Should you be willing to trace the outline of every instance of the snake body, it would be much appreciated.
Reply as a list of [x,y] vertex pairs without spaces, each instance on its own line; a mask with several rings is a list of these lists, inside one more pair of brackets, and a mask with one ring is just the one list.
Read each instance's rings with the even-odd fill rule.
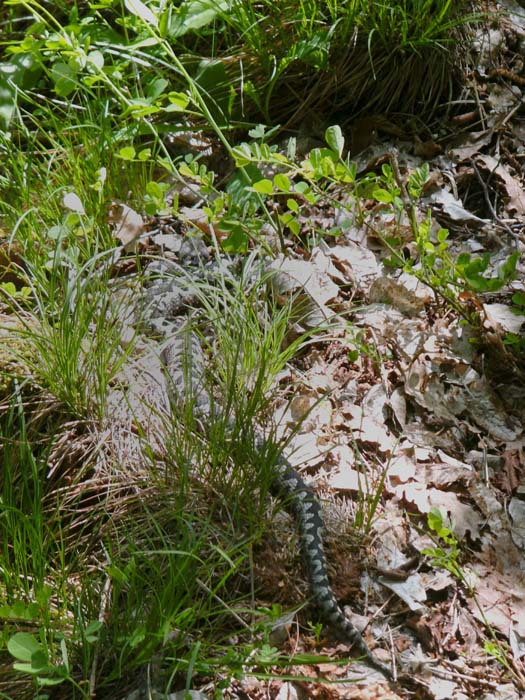
[[342,641],[350,644],[365,660],[367,664],[381,673],[389,679],[393,678],[390,669],[376,658],[357,629],[344,614],[332,590],[328,576],[326,560],[323,543],[323,523],[320,505],[312,489],[291,466],[284,457],[280,456],[276,465],[274,479],[271,486],[272,493],[277,497],[282,499],[292,513],[298,528],[302,552],[312,597],[329,629]]
[[[323,523],[320,505],[311,487],[307,485],[299,474],[281,454],[276,457],[270,488],[272,495],[279,499],[294,518],[300,535],[300,543],[312,597],[329,629],[342,641],[350,644],[369,666],[391,679],[392,675],[390,669],[376,658],[355,626],[346,617],[333,592],[328,577],[326,559],[323,544]],[[205,422],[210,409],[209,398],[203,386],[205,360],[203,351],[191,330],[191,324],[186,324],[185,316],[197,300],[191,290],[165,277],[167,271],[172,276],[177,266],[154,263],[153,271],[159,276],[150,285],[148,292],[150,301],[149,326],[156,334],[169,339],[161,354],[171,390],[170,397],[175,392],[180,400],[185,392],[191,392],[194,409]],[[262,438],[257,438],[255,451],[262,452],[266,441]],[[188,373],[188,361],[192,365]]]

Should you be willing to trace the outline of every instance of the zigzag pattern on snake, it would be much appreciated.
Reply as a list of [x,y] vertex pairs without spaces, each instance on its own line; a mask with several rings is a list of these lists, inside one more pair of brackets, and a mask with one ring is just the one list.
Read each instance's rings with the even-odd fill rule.
[[275,478],[271,490],[277,497],[284,498],[293,514],[299,530],[301,547],[309,580],[311,594],[329,628],[343,641],[350,643],[369,665],[390,679],[392,674],[389,668],[375,657],[354,625],[348,620],[340,606],[331,588],[328,576],[322,536],[323,524],[320,505],[311,488],[281,455],[276,466]]
[[[368,664],[389,679],[393,677],[390,669],[376,658],[354,625],[347,619],[332,590],[328,576],[322,536],[323,524],[320,505],[313,491],[281,454],[276,460],[274,477],[271,486],[272,495],[280,499],[292,514],[298,527],[302,552],[312,597],[329,627],[341,641],[349,643]],[[169,340],[161,356],[168,376],[168,382],[179,395],[184,392],[184,385],[188,378],[186,368],[188,353],[191,358],[192,370],[190,378],[193,385],[191,389],[195,402],[195,410],[204,418],[209,410],[209,398],[202,388],[202,378],[205,359],[200,345],[191,332],[188,334],[185,320],[182,316],[195,301],[194,295],[172,281],[171,285],[164,279],[155,281],[150,288],[150,296],[155,299],[154,312],[150,324],[157,334],[167,337],[170,329]],[[264,446],[264,438],[258,438],[256,448],[260,452]],[[176,321],[175,325],[178,329],[173,336],[173,323],[166,323],[167,316]],[[161,263],[156,270],[166,273],[166,266]]]

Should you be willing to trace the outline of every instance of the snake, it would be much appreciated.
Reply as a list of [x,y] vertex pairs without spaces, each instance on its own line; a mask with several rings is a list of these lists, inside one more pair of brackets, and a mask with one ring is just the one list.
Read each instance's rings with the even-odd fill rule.
[[[196,239],[186,239],[190,241],[185,252],[183,242],[178,264],[161,259],[150,264],[146,280],[148,325],[151,331],[165,340],[161,358],[171,391],[170,400],[175,392],[179,401],[186,382],[191,381],[193,409],[204,421],[211,411],[209,394],[202,389],[206,360],[201,346],[187,321],[187,315],[198,303],[198,294],[192,284],[182,283],[180,278],[209,281],[218,274],[224,274],[224,267],[219,271],[208,258],[206,247]],[[337,600],[330,583],[323,541],[323,522],[321,506],[311,486],[307,484],[282,453],[276,452],[270,484],[270,493],[280,501],[295,521],[298,530],[300,546],[308,579],[310,595],[328,629],[340,640],[349,645],[366,664],[392,681],[393,675],[391,669],[376,657],[364,640],[361,633],[347,617]],[[259,435],[256,439],[256,454],[264,449],[265,439]],[[191,364],[191,372],[187,371],[189,360]]]

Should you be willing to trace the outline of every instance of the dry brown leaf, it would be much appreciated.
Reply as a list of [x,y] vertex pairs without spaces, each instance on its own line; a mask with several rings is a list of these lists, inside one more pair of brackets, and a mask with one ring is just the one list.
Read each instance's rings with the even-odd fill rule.
[[508,510],[511,521],[511,535],[514,542],[519,549],[525,554],[525,502],[518,498],[513,498],[509,501]]
[[507,304],[495,303],[483,304],[483,308],[486,318],[485,326],[496,328],[504,332],[508,332],[516,334],[520,332],[522,326],[525,322],[525,315],[514,313],[511,307]]
[[145,230],[145,223],[141,215],[126,204],[112,203],[109,213],[108,220],[114,227],[113,232],[114,236],[118,239],[127,253],[135,252],[137,248],[138,240]]
[[451,523],[454,533],[461,539],[469,532],[471,539],[480,539],[480,528],[483,522],[482,518],[473,506],[460,501],[456,494],[429,487],[425,483],[415,482],[409,482],[392,488],[397,496],[417,509],[419,513],[426,514],[433,508],[439,509]]
[[509,415],[486,378],[480,377],[471,365],[449,350],[445,351],[435,335],[426,339],[424,351],[412,363],[407,370],[405,381],[405,391],[415,399],[419,404],[447,422],[457,423],[470,421],[495,438],[504,441],[514,441],[523,431],[517,420]]
[[367,289],[371,282],[380,275],[380,267],[374,254],[364,246],[353,243],[348,243],[345,245],[340,245],[334,246],[328,249],[328,253],[331,257],[335,267],[342,274],[344,281],[352,283],[361,289]]
[[426,482],[431,485],[440,488],[447,488],[454,484],[463,487],[469,484],[475,475],[471,466],[463,463],[453,464],[448,464],[444,462],[434,462],[425,466],[426,476]]
[[407,605],[409,609],[415,612],[420,612],[424,610],[427,597],[420,575],[416,573],[410,575],[403,581],[392,580],[385,576],[378,577],[379,582],[385,587],[391,590]]
[[[475,589],[476,600],[469,599],[468,604],[473,616],[485,625],[485,620],[507,638],[512,624],[519,630],[521,635],[525,635],[525,588],[523,575],[517,572],[515,576],[503,573],[478,565],[474,569],[464,568],[468,582]],[[483,612],[479,611],[478,604]]]
[[472,228],[479,228],[485,225],[488,220],[479,217],[473,214],[466,209],[460,199],[458,199],[449,191],[442,189],[432,194],[429,199],[434,209],[440,212],[453,222],[457,224],[462,224],[467,225]]
[[471,158],[479,153],[481,149],[487,146],[493,138],[493,132],[489,129],[478,132],[471,132],[467,134],[463,134],[459,145],[449,151],[449,155],[457,162],[467,161]]
[[422,158],[426,160],[433,158],[437,155],[442,152],[442,148],[440,144],[436,143],[433,139],[422,141],[416,134],[414,140],[414,145],[413,150],[415,155]]
[[412,457],[407,454],[398,454],[390,459],[388,463],[388,469],[387,473],[388,479],[388,483],[398,484],[401,483],[405,483],[414,478],[418,467]]
[[318,256],[310,261],[288,258],[283,255],[278,255],[267,268],[271,272],[270,285],[276,299],[282,303],[292,299],[296,310],[298,324],[307,327],[316,327],[335,315],[326,304],[336,299],[339,293],[339,287],[331,279],[326,270],[323,256]]
[[425,306],[425,301],[401,284],[388,277],[382,277],[375,280],[371,286],[369,292],[369,301],[372,303],[385,303],[394,307],[406,315],[411,316],[416,316],[424,310]]

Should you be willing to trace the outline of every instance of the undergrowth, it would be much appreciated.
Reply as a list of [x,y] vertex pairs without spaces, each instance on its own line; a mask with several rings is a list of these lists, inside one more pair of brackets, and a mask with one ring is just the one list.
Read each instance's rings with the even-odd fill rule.
[[[75,104],[77,96],[87,93],[92,101],[100,101],[101,113],[126,117],[156,117],[158,126],[171,132],[185,129],[184,111],[192,118],[205,117],[200,126],[211,126],[209,116],[223,129],[256,120],[297,126],[307,116],[311,122],[314,111],[319,121],[338,111],[341,119],[351,119],[360,111],[399,111],[431,115],[442,99],[449,99],[462,45],[460,28],[475,19],[468,2],[352,2],[261,2],[188,0],[177,6],[135,0],[124,6],[111,0],[88,5],[61,3],[58,8],[45,1],[28,0],[15,3],[18,20],[5,21],[14,38],[8,42],[0,72],[0,113],[7,125],[20,106],[29,104],[37,115],[41,114],[38,104],[41,91],[53,87],[58,108],[64,98]],[[129,133],[148,135],[148,119],[124,126]],[[205,102],[207,114],[202,114],[202,104],[194,101],[195,89]]]
[[[291,342],[286,335],[296,312],[293,299],[283,307],[270,304],[264,280],[256,287],[224,280],[223,286],[198,288],[205,328],[196,317],[195,329],[212,364],[202,376],[211,397],[218,397],[203,433],[196,412],[196,397],[189,391],[167,416],[150,407],[163,439],[152,445],[137,413],[131,435],[136,434],[143,449],[132,452],[132,437],[119,442],[103,436],[107,418],[106,398],[135,345],[121,348],[122,318],[110,271],[118,259],[93,247],[89,261],[82,263],[90,237],[81,219],[89,214],[76,210],[60,223],[65,236],[54,241],[54,256],[41,252],[41,268],[32,275],[36,259],[16,267],[19,284],[31,291],[21,299],[5,290],[6,310],[18,317],[19,327],[10,331],[23,344],[17,358],[21,367],[30,368],[23,387],[15,375],[2,416],[4,463],[2,486],[3,595],[4,641],[19,670],[32,677],[42,697],[46,688],[66,683],[76,697],[111,697],[131,676],[136,683],[152,658],[160,659],[150,681],[153,687],[190,687],[193,674],[209,672],[212,666],[242,667],[243,644],[229,652],[227,660],[215,655],[242,624],[245,644],[251,645],[245,600],[253,587],[240,584],[250,573],[249,549],[261,536],[275,450],[254,450],[254,427],[264,419],[275,377],[304,346],[309,335]],[[455,260],[448,252],[445,233],[431,231],[429,218],[419,221],[411,207],[423,193],[428,173],[424,167],[400,181],[397,161],[361,180],[345,157],[341,130],[334,126],[326,133],[327,145],[299,162],[258,140],[234,148],[239,178],[252,177],[237,201],[235,193],[225,194],[221,205],[211,198],[207,217],[219,229],[243,208],[239,254],[261,237],[261,229],[255,227],[264,205],[277,198],[284,206],[272,208],[271,222],[278,246],[292,235],[304,244],[315,245],[316,238],[305,238],[297,215],[301,208],[328,198],[333,207],[348,207],[337,195],[342,187],[355,205],[347,214],[363,225],[367,224],[366,200],[372,198],[401,224],[411,220],[414,240],[413,258],[399,255],[395,235],[384,237],[385,261],[415,275],[473,325],[477,319],[461,306],[464,290],[497,289],[513,277],[515,257],[493,274],[483,260]],[[30,392],[50,396],[47,431],[31,411]],[[208,179],[208,170],[188,162],[180,168],[196,181]],[[280,171],[271,177],[261,177],[265,164],[279,164]],[[63,445],[85,441],[86,449],[63,453]],[[20,220],[17,233],[33,235]],[[19,631],[19,615],[24,619],[24,632]]]
[[[373,230],[366,203],[372,201],[413,232],[409,255],[401,245],[397,229],[377,232],[383,244],[385,263],[412,273],[431,288],[439,301],[479,328],[479,319],[462,301],[464,293],[499,289],[514,276],[516,257],[494,271],[488,258],[453,257],[446,232],[415,216],[414,207],[424,193],[428,170],[400,174],[394,158],[379,171],[359,178],[339,126],[321,130],[327,145],[301,155],[293,138],[279,148],[271,129],[249,123],[254,117],[293,123],[318,103],[341,112],[385,105],[432,110],[450,85],[450,31],[468,19],[466,3],[437,2],[393,3],[300,3],[186,2],[163,8],[158,4],[100,2],[85,4],[30,1],[4,4],[1,17],[6,37],[0,67],[1,156],[10,168],[0,174],[2,334],[10,340],[2,354],[0,434],[2,444],[0,614],[4,622],[2,662],[16,659],[19,674],[0,671],[0,691],[7,697],[32,696],[27,677],[39,698],[50,697],[55,684],[74,698],[109,697],[143,682],[167,689],[191,686],[192,675],[221,669],[225,675],[245,672],[247,658],[256,669],[282,661],[270,646],[255,651],[250,550],[262,535],[272,464],[281,445],[256,452],[253,427],[267,418],[276,376],[323,328],[302,336],[288,336],[297,314],[293,301],[280,307],[267,293],[266,284],[199,288],[201,306],[215,338],[211,346],[197,320],[195,330],[212,365],[204,375],[215,409],[204,433],[195,415],[195,397],[191,393],[167,415],[143,400],[161,439],[154,443],[138,412],[123,426],[109,419],[108,394],[125,384],[121,372],[141,350],[136,336],[122,343],[130,289],[120,297],[117,276],[142,267],[140,243],[129,253],[115,244],[108,214],[112,200],[122,200],[150,215],[185,218],[176,198],[182,182],[200,195],[210,244],[223,254],[258,257],[290,254],[290,241],[305,250],[342,235],[341,225],[322,231],[304,223],[313,204],[344,211],[348,221]],[[166,144],[165,133],[199,126],[215,134],[234,169],[227,182],[198,156],[176,157]],[[233,145],[225,134],[241,125],[245,136]],[[338,74],[337,90],[326,78]],[[423,73],[429,91],[419,92]],[[393,67],[403,64],[406,81]]]

